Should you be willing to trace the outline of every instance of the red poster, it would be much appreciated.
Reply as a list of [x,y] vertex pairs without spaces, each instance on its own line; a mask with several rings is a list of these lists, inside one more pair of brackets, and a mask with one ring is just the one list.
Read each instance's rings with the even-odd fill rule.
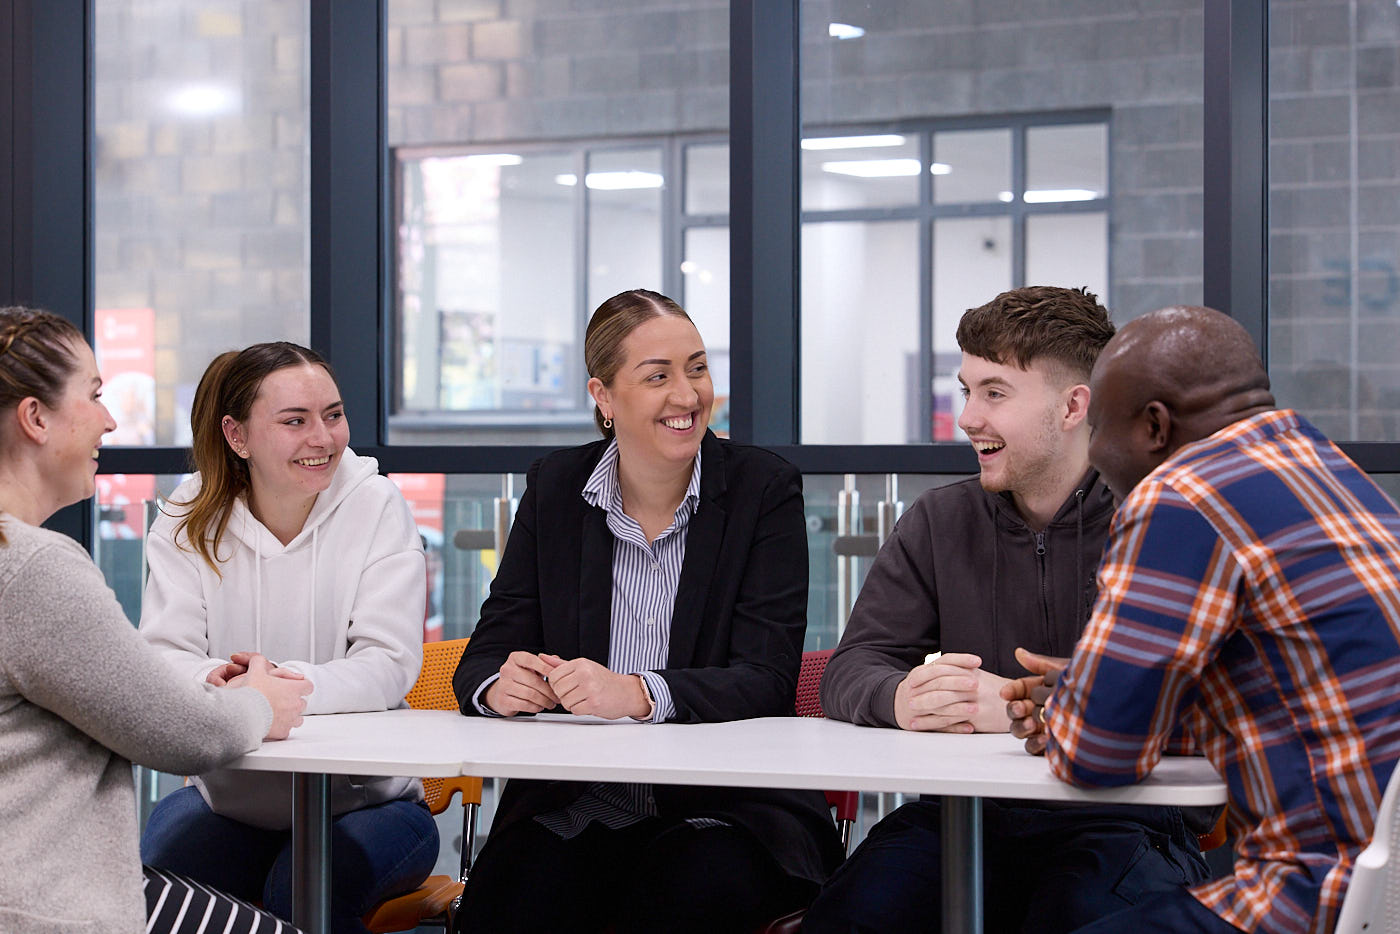
[[426,579],[427,598],[424,626],[424,642],[441,641],[443,634],[443,570],[445,474],[393,473],[388,476],[399,488],[408,503],[424,545],[427,570]]
[[[117,429],[103,437],[103,443],[109,445],[151,445],[155,442],[154,311],[149,308],[99,309],[95,312],[95,354],[104,383],[103,399],[117,424]],[[144,532],[143,501],[155,498],[155,478],[150,475],[105,474],[97,478],[100,537],[107,539],[140,538]]]

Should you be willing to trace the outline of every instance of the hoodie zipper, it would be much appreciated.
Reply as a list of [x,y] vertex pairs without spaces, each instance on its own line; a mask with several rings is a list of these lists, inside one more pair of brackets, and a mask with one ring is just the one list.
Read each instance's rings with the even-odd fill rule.
[[1051,628],[1051,617],[1047,584],[1046,561],[1046,534],[1043,530],[1034,533],[1039,576],[1042,617],[1047,647],[1053,643]]

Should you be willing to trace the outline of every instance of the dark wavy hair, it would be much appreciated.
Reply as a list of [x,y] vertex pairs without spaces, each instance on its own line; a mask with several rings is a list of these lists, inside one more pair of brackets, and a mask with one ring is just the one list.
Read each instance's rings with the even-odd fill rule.
[[966,311],[959,324],[955,337],[962,351],[998,364],[1011,363],[1025,370],[1035,361],[1047,362],[1064,370],[1064,375],[1077,382],[1087,382],[1098,355],[1115,333],[1108,311],[1086,287],[1077,289],[1047,286],[1031,286],[1003,292],[986,305]]

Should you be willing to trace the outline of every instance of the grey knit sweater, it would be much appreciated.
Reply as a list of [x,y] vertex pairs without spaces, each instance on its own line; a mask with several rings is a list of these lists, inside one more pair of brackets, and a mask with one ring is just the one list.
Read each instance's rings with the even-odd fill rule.
[[12,934],[145,931],[131,761],[174,773],[198,773],[257,746],[271,724],[271,709],[262,695],[251,689],[214,689],[175,674],[138,636],[88,555],[70,538],[0,515],[7,543],[0,546],[0,855],[0,931]]

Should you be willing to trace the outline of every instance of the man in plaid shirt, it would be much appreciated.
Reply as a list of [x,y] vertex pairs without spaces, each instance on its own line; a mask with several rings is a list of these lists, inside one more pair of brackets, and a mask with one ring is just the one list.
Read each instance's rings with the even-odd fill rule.
[[1103,788],[1142,780],[1181,730],[1209,758],[1228,784],[1230,830],[1237,841],[1233,876],[1147,900],[1081,931],[1326,932],[1333,927],[1356,857],[1370,840],[1379,803],[1400,749],[1400,510],[1353,462],[1294,411],[1276,409],[1265,369],[1244,329],[1223,314],[1205,308],[1169,308],[1127,324],[1102,352],[1092,376],[1090,458],[1120,499],[1099,573],[1099,594],[1092,617],[1069,662],[1025,654],[1026,666],[1039,675],[1006,685],[1008,712],[1031,752],[1044,751],[1056,776],[1077,785]]

